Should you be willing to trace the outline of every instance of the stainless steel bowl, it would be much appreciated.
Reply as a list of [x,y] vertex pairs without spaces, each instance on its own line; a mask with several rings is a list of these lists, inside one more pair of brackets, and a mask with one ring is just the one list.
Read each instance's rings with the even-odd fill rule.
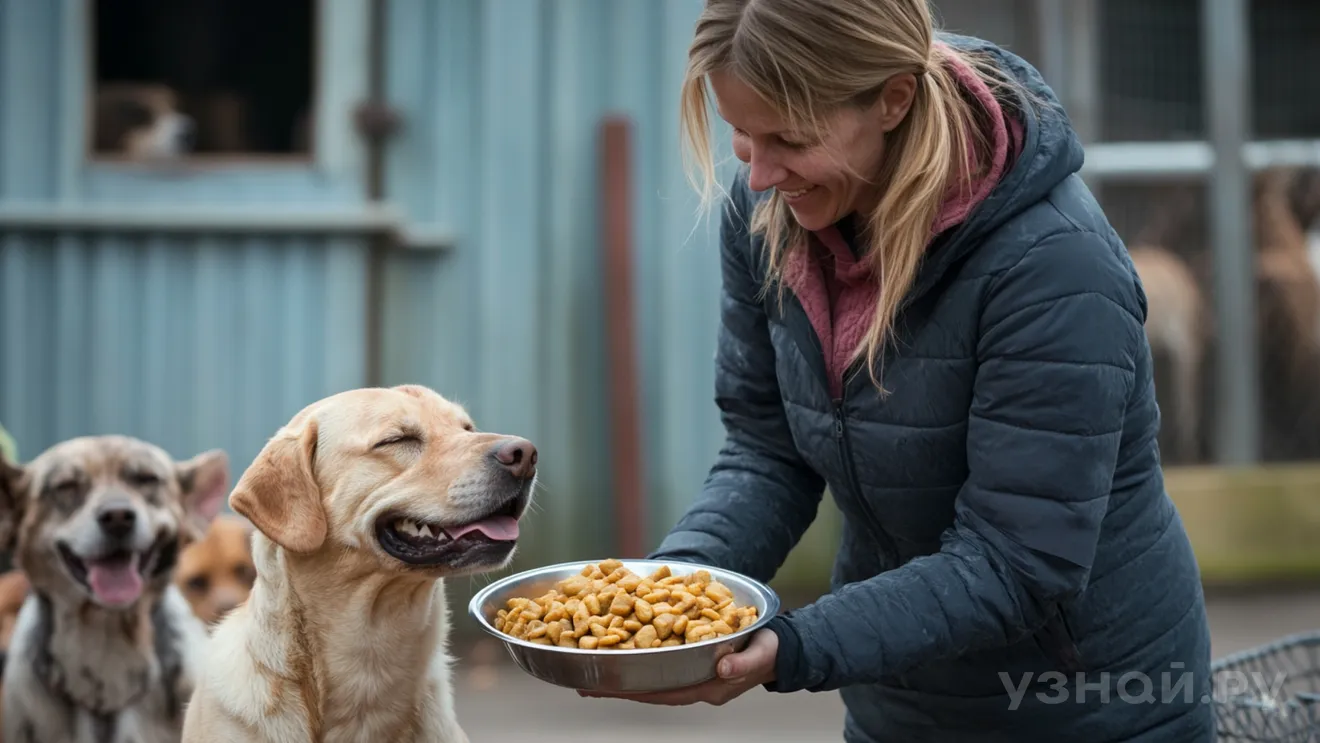
[[660,560],[622,560],[623,566],[642,577],[667,564],[674,575],[687,575],[703,569],[731,590],[738,606],[756,606],[759,618],[752,625],[717,640],[654,649],[592,650],[543,645],[516,639],[497,630],[493,623],[498,611],[514,597],[536,598],[551,590],[558,581],[576,575],[587,565],[605,560],[563,563],[518,573],[493,583],[476,594],[469,604],[469,614],[486,632],[502,641],[518,666],[533,677],[562,687],[599,692],[643,692],[667,690],[695,685],[716,677],[716,662],[726,653],[745,649],[754,632],[764,627],[780,610],[781,600],[769,586],[739,574],[709,566]]

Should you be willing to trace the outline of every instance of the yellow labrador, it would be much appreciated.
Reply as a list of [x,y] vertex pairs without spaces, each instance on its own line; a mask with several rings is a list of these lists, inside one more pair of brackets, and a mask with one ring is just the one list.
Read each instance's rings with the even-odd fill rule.
[[387,389],[361,389],[333,395],[302,410],[270,440],[229,496],[232,508],[255,524],[253,547],[257,577],[248,601],[230,613],[214,630],[203,671],[186,715],[183,743],[379,743],[435,743],[467,740],[453,711],[447,646],[448,620],[442,579],[503,568],[514,554],[520,518],[529,505],[536,476],[537,453],[531,442],[512,436],[478,432],[464,409],[423,386],[404,386]]

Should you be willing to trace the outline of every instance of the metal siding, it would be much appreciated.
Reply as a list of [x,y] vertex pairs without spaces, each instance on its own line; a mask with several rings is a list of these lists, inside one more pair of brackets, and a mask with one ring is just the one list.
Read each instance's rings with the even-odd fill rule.
[[62,42],[60,38],[60,4],[52,2],[33,2],[29,0],[0,0],[0,154],[0,199],[33,199],[50,197],[54,190],[54,168],[58,129],[53,126],[60,97],[50,94],[59,89]]
[[0,238],[0,349],[0,420],[15,437],[26,460],[60,440],[86,434],[123,433],[154,441],[178,458],[217,446],[229,452],[236,478],[278,427],[308,402],[320,396],[362,384],[364,247],[353,240],[316,241],[304,238],[234,239],[219,235],[188,237],[9,233]]

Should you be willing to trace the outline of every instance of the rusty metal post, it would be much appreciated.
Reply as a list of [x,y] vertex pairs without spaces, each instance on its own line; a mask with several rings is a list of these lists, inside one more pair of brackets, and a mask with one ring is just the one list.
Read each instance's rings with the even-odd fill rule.
[[644,479],[641,450],[639,383],[636,356],[632,262],[632,123],[624,117],[607,116],[601,124],[601,188],[604,303],[605,308],[608,404],[612,474],[611,478],[616,538],[616,554],[622,558],[638,558],[646,555]]

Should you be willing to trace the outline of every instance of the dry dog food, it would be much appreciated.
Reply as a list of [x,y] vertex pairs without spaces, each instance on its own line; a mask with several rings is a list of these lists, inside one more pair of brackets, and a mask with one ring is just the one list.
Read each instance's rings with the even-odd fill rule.
[[607,560],[584,568],[578,575],[559,581],[554,588],[538,598],[513,598],[497,614],[494,624],[497,630],[512,637],[539,644],[584,649],[650,649],[696,643],[728,635],[757,621],[757,609],[753,606],[737,606],[731,590],[702,569],[688,576],[676,576],[664,565],[647,577],[638,576],[617,560]]

